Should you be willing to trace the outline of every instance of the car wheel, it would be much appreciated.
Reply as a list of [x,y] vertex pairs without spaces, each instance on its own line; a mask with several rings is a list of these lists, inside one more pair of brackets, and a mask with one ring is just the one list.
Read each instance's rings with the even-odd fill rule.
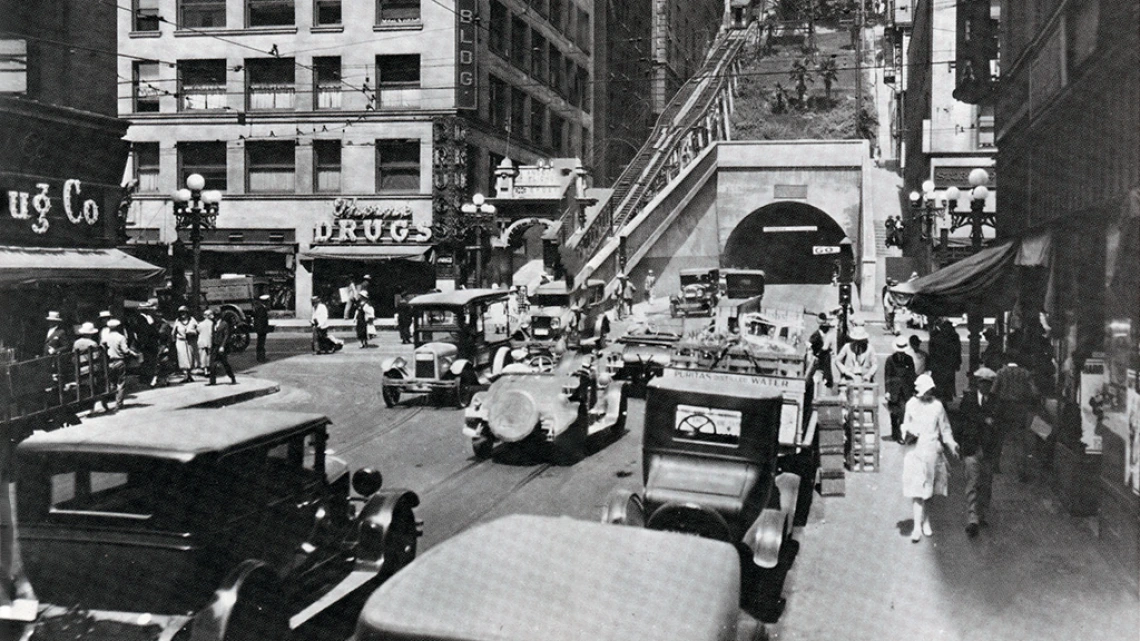
[[609,431],[611,440],[616,441],[622,436],[625,431],[626,421],[628,409],[627,397],[624,391],[620,396],[620,403],[618,416]]
[[472,439],[472,446],[474,455],[477,459],[482,460],[488,459],[492,456],[494,447],[494,442],[491,438],[484,436],[477,436]]
[[465,370],[458,378],[455,394],[455,403],[458,408],[462,409],[467,407],[470,403],[475,392],[474,388],[476,383],[474,375],[469,370]]
[[416,521],[412,510],[405,508],[396,514],[386,537],[387,548],[384,553],[385,571],[393,574],[409,564],[415,559],[417,551],[417,541],[418,537]]
[[[397,388],[382,384],[382,397],[386,406],[390,408],[394,407],[399,402],[400,396],[400,390]],[[394,373],[388,376],[390,378],[403,378],[398,374]]]
[[223,641],[254,641],[285,640],[291,637],[283,586],[275,579],[259,576],[253,576],[239,590],[239,594],[228,619]]
[[227,343],[227,348],[232,352],[240,352],[245,350],[248,346],[250,342],[249,332],[241,329],[243,324],[238,314],[232,310],[228,310],[221,313],[221,317],[227,321],[231,329],[231,334]]

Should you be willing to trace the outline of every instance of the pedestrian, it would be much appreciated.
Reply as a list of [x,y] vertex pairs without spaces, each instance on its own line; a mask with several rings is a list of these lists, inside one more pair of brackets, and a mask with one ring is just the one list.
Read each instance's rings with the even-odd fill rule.
[[[78,367],[78,383],[81,387],[87,380],[94,360],[94,354],[100,348],[97,339],[100,330],[93,322],[84,322],[77,331],[77,337],[72,346],[72,350],[76,355],[76,360]],[[108,409],[104,400],[104,408]],[[94,410],[94,403],[91,409]]]
[[926,365],[928,357],[928,352],[922,349],[922,342],[919,336],[915,335],[911,335],[908,340],[908,353],[914,361],[916,377],[926,372]]
[[233,329],[224,315],[218,317],[213,329],[213,338],[208,375],[209,379],[207,385],[216,385],[216,368],[220,364],[230,379],[231,384],[237,383],[233,370],[228,361],[228,343]]
[[174,322],[172,330],[179,369],[185,374],[182,382],[193,382],[191,371],[195,360],[196,344],[198,333],[198,323],[190,314],[188,307],[184,305],[178,308],[177,312],[178,316]]
[[398,329],[402,345],[412,343],[412,321],[413,323],[412,309],[409,303],[410,296],[401,289],[400,293],[397,296],[396,312]]
[[864,324],[855,320],[848,336],[848,341],[839,351],[834,362],[840,374],[840,382],[873,382],[878,367],[876,355],[869,342],[869,335]]
[[980,356],[982,364],[995,372],[1005,364],[1005,359],[1000,338],[994,328],[988,327],[983,332],[983,338],[986,342],[986,346]]
[[995,473],[1001,473],[1001,454],[1007,441],[1013,440],[1017,449],[1014,467],[1019,479],[1024,482],[1029,479],[1028,458],[1034,446],[1032,433],[1028,429],[1029,418],[1038,398],[1038,391],[1028,370],[1020,365],[1021,357],[1017,352],[1010,351],[1006,359],[1007,363],[996,374],[992,387],[992,393],[995,405],[994,410],[995,421],[998,425],[999,435],[994,453],[993,468]]
[[355,283],[353,278],[349,278],[346,285],[339,290],[340,299],[343,304],[343,317],[345,320],[352,319],[355,307],[355,303],[359,293],[359,289]]
[[893,296],[890,292],[890,288],[898,284],[894,279],[888,278],[882,292],[882,303],[884,315],[884,324],[886,331],[898,336],[899,331],[896,327],[895,318],[897,308]]
[[212,349],[214,322],[214,313],[212,309],[206,309],[203,313],[203,320],[198,323],[197,358],[197,363],[201,374],[207,374],[210,363]]
[[370,303],[367,290],[360,290],[356,304],[355,327],[357,337],[360,343],[360,348],[367,348],[371,346],[369,340],[374,329],[372,326],[375,316],[374,309]]
[[108,332],[107,323],[112,317],[112,313],[108,310],[99,311],[98,321],[99,325],[99,342],[102,343]]
[[912,499],[913,517],[912,542],[918,543],[924,535],[928,537],[934,535],[925,503],[935,495],[946,496],[948,492],[949,470],[946,458],[946,452],[956,455],[958,446],[953,436],[944,406],[934,394],[935,383],[929,373],[918,376],[915,383],[916,395],[906,402],[902,428],[904,439],[908,449],[904,456],[902,482],[903,496]]
[[[125,335],[120,332],[121,324],[119,320],[112,318],[107,321],[108,332],[102,344],[107,353],[108,361],[108,380],[115,393],[115,409],[107,411],[116,411],[121,408],[124,400],[127,381],[127,359],[138,358],[141,354],[130,347]],[[103,401],[104,407],[107,408],[107,402]]]
[[813,379],[815,373],[819,371],[822,375],[822,379],[828,388],[834,388],[834,376],[832,370],[832,360],[836,350],[837,337],[830,318],[827,313],[819,313],[818,318],[818,329],[809,337],[809,343],[813,358],[813,364],[807,378]]
[[328,311],[327,307],[321,300],[319,296],[313,296],[311,301],[313,308],[311,320],[312,330],[312,351],[315,355],[321,353],[322,341],[323,332],[327,332],[328,322]]
[[65,331],[62,326],[63,321],[59,311],[49,311],[46,320],[48,324],[48,329],[45,338],[43,356],[50,356],[60,353],[68,348],[69,342]]
[[885,360],[884,369],[885,396],[891,427],[891,440],[902,444],[901,426],[904,416],[905,406],[914,393],[914,384],[917,377],[914,367],[914,361],[907,352],[908,342],[904,337],[898,336],[894,343],[894,352]]
[[947,318],[936,322],[930,337],[929,350],[929,355],[926,366],[936,386],[936,393],[944,403],[948,403],[956,394],[956,377],[962,362],[962,346],[960,338],[952,323]]
[[253,327],[256,337],[256,359],[258,363],[262,363],[267,362],[266,347],[266,339],[267,335],[271,330],[269,318],[269,306],[270,296],[267,294],[262,294],[258,298],[253,311]]
[[636,287],[625,273],[619,273],[618,277],[620,293],[620,297],[619,316],[623,318],[632,314],[633,304],[636,291]]
[[959,453],[964,464],[965,482],[965,494],[967,506],[967,535],[972,538],[978,534],[980,526],[986,525],[986,516],[992,496],[993,455],[999,435],[993,412],[994,407],[991,390],[996,374],[993,370],[983,366],[972,374],[973,385],[965,390],[959,406],[954,434],[959,446]]
[[649,268],[644,283],[644,293],[646,302],[651,302],[655,294],[654,289],[656,281],[657,280],[653,270]]

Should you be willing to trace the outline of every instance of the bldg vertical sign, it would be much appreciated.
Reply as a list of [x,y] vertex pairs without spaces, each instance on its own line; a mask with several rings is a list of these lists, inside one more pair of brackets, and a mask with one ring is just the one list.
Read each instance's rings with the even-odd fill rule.
[[461,109],[477,109],[476,54],[476,0],[456,0],[456,108]]

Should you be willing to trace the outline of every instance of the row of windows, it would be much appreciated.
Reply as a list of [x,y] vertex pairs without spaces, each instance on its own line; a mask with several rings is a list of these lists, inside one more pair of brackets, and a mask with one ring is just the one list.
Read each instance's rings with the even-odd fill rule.
[[585,140],[589,138],[589,129],[584,127],[579,129],[546,105],[542,100],[506,83],[492,74],[489,78],[489,120],[497,129],[508,130],[511,136],[518,139],[526,139],[539,146],[551,149],[556,156],[581,155],[584,151]]
[[[292,140],[274,141],[247,141],[245,145],[245,193],[296,193],[297,181],[296,142]],[[420,192],[420,141],[416,139],[383,139],[375,141],[376,155],[375,191],[379,194],[412,194]],[[206,189],[225,190],[229,189],[226,142],[183,142],[177,144],[178,184],[182,185],[190,174],[198,173],[206,179]],[[313,140],[312,184],[316,193],[338,193],[342,191],[341,140]],[[162,193],[167,190],[160,183],[160,151],[158,142],[135,142],[132,147],[139,193]]]
[[[155,113],[160,111],[160,101],[163,95],[175,94],[179,111],[227,109],[227,61],[223,59],[181,61],[177,63],[177,87],[175,93],[165,89],[169,82],[160,78],[160,62],[135,61],[133,75],[133,111],[139,113]],[[297,106],[296,72],[308,73],[309,69],[299,68],[291,58],[246,59],[245,64],[233,69],[245,73],[245,110],[294,110]],[[376,55],[374,71],[376,83],[374,109],[414,108],[420,106],[420,56],[416,54]],[[340,109],[342,105],[342,91],[354,89],[341,82],[341,57],[320,57],[313,59],[312,67],[314,96],[312,103],[314,109]]]
[[[177,28],[182,29],[210,29],[227,27],[227,17],[226,0],[177,0]],[[243,0],[245,28],[295,26],[296,22],[295,0]],[[375,0],[376,25],[397,25],[420,22],[421,18],[420,0]],[[163,18],[159,11],[160,0],[134,0],[134,31],[158,31]],[[338,26],[342,24],[342,0],[313,0],[314,22],[315,26]]]
[[[520,16],[512,16],[505,6],[496,1],[492,0],[489,32],[489,46],[491,50],[539,82],[543,83],[578,107],[589,110],[587,97],[589,77],[586,69],[579,66],[553,42],[549,41],[537,28],[533,28]],[[589,52],[589,14],[578,8],[578,32],[577,43],[584,51]],[[566,11],[573,15],[575,7],[563,0],[551,0],[551,20],[554,25],[554,7],[566,4]],[[567,23],[565,33],[572,33]]]

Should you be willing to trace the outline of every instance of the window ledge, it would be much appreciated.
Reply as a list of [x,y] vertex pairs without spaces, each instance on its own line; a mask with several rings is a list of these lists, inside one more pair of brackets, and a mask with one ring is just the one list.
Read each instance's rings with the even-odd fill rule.
[[132,31],[127,35],[131,38],[159,38],[164,34],[159,30],[148,30],[144,31]]
[[345,30],[343,25],[319,25],[317,26],[313,26],[310,30],[311,33],[341,33]]
[[414,31],[423,29],[423,24],[421,19],[416,21],[412,21],[396,23],[387,23],[374,25],[373,30],[375,32],[388,31]]
[[175,37],[195,37],[200,36],[211,37],[219,35],[276,35],[281,34],[285,35],[298,33],[296,26],[283,26],[281,27],[259,27],[239,29],[219,28],[195,29],[179,29],[174,32]]

